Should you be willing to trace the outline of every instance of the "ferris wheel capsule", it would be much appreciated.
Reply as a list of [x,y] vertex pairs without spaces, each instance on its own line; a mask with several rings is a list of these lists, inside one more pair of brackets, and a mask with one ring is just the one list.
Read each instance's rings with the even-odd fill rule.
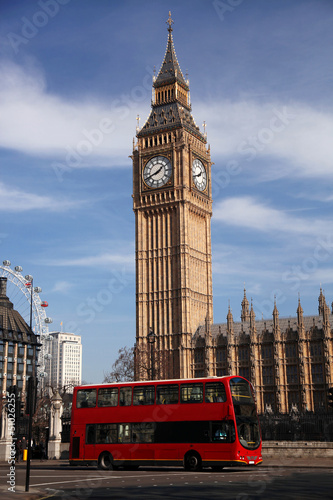
[[52,318],[48,317],[47,316],[44,320],[45,323],[49,324],[53,322]]
[[33,280],[33,276],[31,275],[26,275],[25,278],[28,282],[31,282]]
[[11,264],[12,263],[8,260],[4,260],[3,263],[4,266],[9,267]]
[[15,266],[14,270],[17,272],[22,272],[23,268],[20,266]]
[[42,292],[42,288],[37,286],[35,288],[34,286],[34,291],[37,293],[41,293]]
[[40,307],[48,307],[48,302],[46,301],[42,301],[40,305],[42,306]]

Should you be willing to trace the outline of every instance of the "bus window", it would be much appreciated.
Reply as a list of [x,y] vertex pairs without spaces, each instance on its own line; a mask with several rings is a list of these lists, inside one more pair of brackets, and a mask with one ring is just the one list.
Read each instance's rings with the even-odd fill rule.
[[238,377],[230,378],[230,388],[232,396],[236,419],[237,430],[240,443],[245,449],[255,449],[259,447],[261,439],[260,434],[259,422],[257,417],[255,404],[251,389],[250,383],[246,380]]
[[154,386],[137,386],[133,388],[133,405],[147,405],[154,404]]
[[115,443],[117,442],[117,424],[97,424],[96,427],[96,444]]
[[226,392],[223,383],[219,382],[214,382],[212,383],[206,383],[205,386],[205,401],[208,402],[225,402],[227,398],[226,397]]
[[179,389],[178,385],[158,385],[156,391],[157,389],[156,398],[156,404],[178,404],[179,396]]
[[118,402],[118,388],[100,388],[98,392],[98,407],[102,407],[117,406]]
[[142,422],[140,423],[133,423],[132,426],[132,440],[135,444],[135,442],[140,443],[153,443],[154,441],[155,422]]
[[96,389],[81,389],[77,391],[76,403],[76,407],[79,408],[88,408],[95,407],[96,405],[96,396],[97,392]]
[[233,402],[237,404],[237,403],[244,404],[254,404],[254,402],[249,382],[243,379],[236,377],[230,380],[230,388],[232,396]]
[[118,442],[121,443],[127,443],[131,442],[131,438],[130,425],[132,424],[118,424]]
[[121,389],[120,387],[119,405],[122,406],[129,406],[131,405],[132,393],[132,388],[130,387],[122,387]]
[[212,441],[215,442],[219,442],[230,443],[235,441],[235,429],[233,421],[224,421],[222,422],[212,422]]
[[184,403],[201,403],[203,400],[203,384],[201,383],[191,383],[187,384],[181,384],[181,402]]

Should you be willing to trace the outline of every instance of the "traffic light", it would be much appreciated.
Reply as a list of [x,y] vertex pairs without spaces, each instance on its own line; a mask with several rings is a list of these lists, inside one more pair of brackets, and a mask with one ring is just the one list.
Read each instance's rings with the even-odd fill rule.
[[332,387],[328,389],[327,399],[328,401],[328,405],[329,407],[333,407],[333,387]]

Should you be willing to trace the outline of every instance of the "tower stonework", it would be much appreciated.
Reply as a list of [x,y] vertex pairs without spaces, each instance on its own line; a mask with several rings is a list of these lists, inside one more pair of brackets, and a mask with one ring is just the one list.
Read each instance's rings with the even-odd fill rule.
[[[153,95],[151,112],[144,126],[137,130],[137,139],[133,149],[133,207],[135,215],[136,255],[136,328],[135,379],[149,378],[153,372],[154,378],[181,378],[194,376],[192,338],[198,328],[204,325],[207,338],[211,337],[207,331],[213,321],[211,245],[211,223],[212,209],[211,186],[211,157],[205,134],[200,131],[191,114],[189,83],[183,76],[175,52],[172,34],[172,19],[169,15],[167,48],[160,71],[153,81]],[[153,331],[155,342],[149,347],[147,335]]]

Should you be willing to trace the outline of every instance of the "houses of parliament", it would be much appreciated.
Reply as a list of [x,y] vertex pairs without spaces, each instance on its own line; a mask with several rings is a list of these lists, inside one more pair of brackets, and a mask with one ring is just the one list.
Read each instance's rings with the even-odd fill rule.
[[135,378],[139,380],[152,378],[167,379],[238,374],[250,380],[255,390],[259,414],[270,408],[276,412],[286,413],[296,407],[301,411],[315,411],[328,408],[328,388],[333,386],[333,312],[328,305],[320,288],[317,316],[304,316],[300,298],[294,318],[280,318],[276,302],[272,307],[272,320],[256,320],[252,302],[248,301],[245,289],[241,307],[241,322],[234,322],[231,310],[227,311],[227,323],[213,324],[213,313],[211,234],[212,200],[212,159],[205,132],[201,132],[192,115],[189,82],[182,72],[176,56],[172,33],[173,21],[169,13],[167,46],[161,68],[153,80],[153,91],[150,115],[142,128],[138,129],[132,155],[133,169],[133,208],[135,216],[136,311]]

